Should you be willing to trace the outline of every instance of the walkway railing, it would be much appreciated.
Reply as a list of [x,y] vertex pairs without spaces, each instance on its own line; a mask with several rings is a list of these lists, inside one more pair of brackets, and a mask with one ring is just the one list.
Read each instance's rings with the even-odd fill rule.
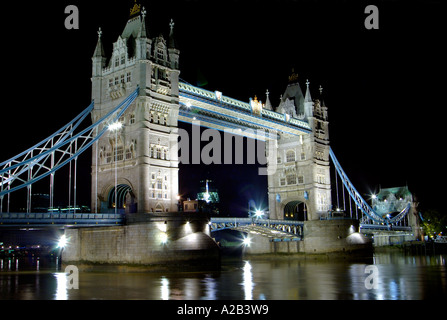
[[236,229],[242,227],[253,225],[276,231],[282,232],[301,237],[302,239],[303,232],[303,228],[304,222],[301,221],[283,220],[257,219],[259,218],[235,218],[227,217],[229,218],[212,217],[211,220],[211,232],[218,231],[228,229]]
[[77,225],[88,226],[105,226],[118,225],[122,224],[124,220],[124,216],[120,214],[108,213],[95,214],[87,213],[0,213],[0,226],[3,227],[46,227],[54,225],[60,227]]

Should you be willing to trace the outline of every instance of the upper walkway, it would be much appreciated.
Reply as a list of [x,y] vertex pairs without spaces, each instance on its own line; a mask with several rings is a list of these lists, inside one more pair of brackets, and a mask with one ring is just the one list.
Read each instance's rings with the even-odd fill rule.
[[[263,140],[277,138],[277,133],[284,133],[292,135],[301,135],[311,133],[311,127],[306,121],[275,112],[258,106],[259,102],[255,101],[248,103],[224,96],[219,92],[212,92],[185,83],[179,82],[179,89],[180,106],[179,113],[179,121],[190,123],[194,121],[200,121],[200,125],[206,127],[224,131],[233,130],[238,133],[248,137]],[[268,137],[266,132],[269,132]]]

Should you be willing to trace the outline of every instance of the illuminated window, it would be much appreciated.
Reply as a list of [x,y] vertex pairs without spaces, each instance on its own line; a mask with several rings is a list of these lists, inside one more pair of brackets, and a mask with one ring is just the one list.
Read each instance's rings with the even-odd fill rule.
[[294,162],[295,160],[295,152],[293,150],[289,150],[286,155],[286,161],[289,162]]
[[297,178],[295,174],[291,174],[287,175],[287,183],[288,185],[292,185],[297,183]]
[[158,47],[157,54],[158,59],[159,59],[163,60],[164,58],[164,52],[163,47]]
[[117,147],[116,152],[116,160],[118,161],[122,161],[124,157],[124,149],[122,145],[121,145]]
[[130,117],[130,122],[129,120],[130,124],[134,124],[135,122],[135,114],[131,114]]
[[126,149],[126,160],[132,159],[132,147],[130,147]]
[[317,183],[324,184],[325,182],[325,176],[320,174],[318,174],[317,177]]
[[304,176],[298,176],[298,182],[299,184],[303,184],[304,182]]
[[106,160],[106,163],[111,163],[112,161],[112,157],[111,152],[106,152],[106,158],[105,156]]

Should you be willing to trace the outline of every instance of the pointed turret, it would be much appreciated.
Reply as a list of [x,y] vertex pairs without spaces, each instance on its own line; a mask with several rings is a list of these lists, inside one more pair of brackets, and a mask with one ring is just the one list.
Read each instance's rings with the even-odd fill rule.
[[98,33],[98,39],[96,47],[94,52],[93,57],[105,57],[105,54],[102,42],[101,40],[102,32],[101,28],[99,28]]
[[168,42],[168,48],[173,49],[177,48],[176,47],[175,42],[174,31],[174,27],[175,23],[174,23],[173,19],[171,19],[170,24],[170,32]]
[[146,15],[146,11],[144,7],[143,7],[141,11],[141,23],[139,31],[137,37],[136,41],[137,47],[137,51],[136,53],[137,59],[149,59],[148,54],[151,50],[151,45],[152,41],[148,38],[148,33],[147,31],[145,19]]
[[92,59],[92,98],[95,102],[99,102],[101,96],[100,92],[102,84],[102,71],[106,64],[106,58],[102,42],[101,40],[102,32],[101,28],[99,28],[98,33],[98,39],[97,43]]
[[144,7],[143,8],[141,12],[141,26],[137,37],[140,38],[147,38],[146,23],[145,21],[146,11]]
[[93,77],[102,75],[102,70],[104,67],[106,62],[106,58],[102,42],[101,40],[102,32],[101,28],[99,28],[98,33],[98,39],[97,43],[92,59],[92,75]]
[[319,96],[320,104],[320,108],[321,116],[323,120],[327,120],[328,116],[327,108],[324,101],[323,94],[323,89],[321,85],[320,85],[319,89],[320,93],[320,98]]
[[305,98],[304,102],[312,102],[311,96],[309,88],[310,83],[309,80],[306,80],[306,84],[307,88],[306,91]]
[[269,98],[269,90],[267,90],[266,93],[266,102],[264,106],[264,109],[271,110],[273,110],[272,105]]
[[311,96],[309,87],[310,83],[309,80],[306,80],[306,85],[307,87],[305,96],[304,101],[304,106],[305,120],[307,120],[307,122],[309,118],[313,117],[313,104]]
[[169,25],[170,27],[170,32],[168,40],[168,47],[169,59],[171,64],[171,68],[175,69],[179,69],[179,57],[180,51],[176,48],[174,36],[174,25],[175,25],[173,20],[172,18]]

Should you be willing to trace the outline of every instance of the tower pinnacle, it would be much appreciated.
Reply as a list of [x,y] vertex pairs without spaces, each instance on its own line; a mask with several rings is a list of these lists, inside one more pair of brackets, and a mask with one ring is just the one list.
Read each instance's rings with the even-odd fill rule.
[[141,5],[139,4],[137,4],[136,0],[135,0],[135,4],[134,4],[133,8],[130,9],[130,17],[132,17],[138,14],[139,12],[140,14],[141,9]]
[[311,98],[309,86],[310,84],[309,80],[306,80],[306,84],[307,88],[305,96],[304,102],[312,102],[312,99]]

